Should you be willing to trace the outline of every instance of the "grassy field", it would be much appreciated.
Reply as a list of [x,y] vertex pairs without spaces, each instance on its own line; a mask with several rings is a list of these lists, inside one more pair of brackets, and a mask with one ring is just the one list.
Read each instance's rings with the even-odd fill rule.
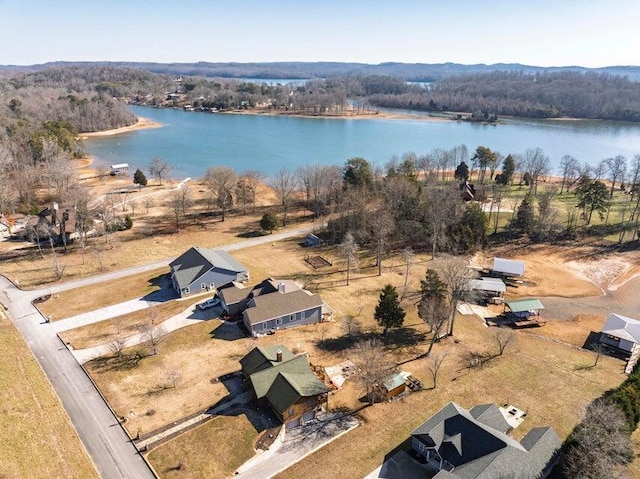
[[152,271],[133,275],[117,280],[108,281],[82,288],[80,295],[77,289],[64,291],[54,295],[48,300],[38,305],[39,309],[53,321],[92,311],[107,306],[144,296],[159,290],[163,281],[163,277],[170,271],[167,267]]
[[253,443],[257,436],[257,432],[244,414],[237,416],[222,416],[214,419],[156,448],[148,454],[148,459],[155,469],[163,479],[222,479],[231,476],[237,468],[254,455]]
[[0,309],[0,429],[0,477],[6,479],[99,478],[96,471],[59,401],[46,378],[13,325]]

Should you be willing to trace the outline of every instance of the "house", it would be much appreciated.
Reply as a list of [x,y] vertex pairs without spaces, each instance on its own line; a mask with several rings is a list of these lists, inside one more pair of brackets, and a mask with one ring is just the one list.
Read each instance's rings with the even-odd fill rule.
[[247,288],[240,284],[234,282],[232,286],[220,291],[219,295],[222,302],[223,310],[231,317],[236,317],[241,316],[243,312],[248,306],[249,301],[255,297],[276,292],[280,288],[289,291],[301,290],[302,286],[290,280],[277,280],[273,278],[268,278],[251,288]]
[[628,361],[624,371],[630,374],[640,357],[640,321],[610,312],[599,336],[598,342],[612,349],[614,353]]
[[278,282],[278,287],[276,291],[251,297],[248,302],[242,314],[244,324],[251,335],[256,336],[277,330],[318,323],[330,318],[333,312],[331,308],[317,295],[305,290],[294,284],[282,282]]
[[250,383],[255,397],[260,403],[267,404],[288,430],[316,418],[323,410],[326,405],[328,389],[325,385],[312,370],[306,355],[294,355],[289,349],[282,345],[256,347],[240,360],[242,373]]
[[213,291],[236,282],[248,281],[248,269],[224,251],[196,247],[192,247],[180,256],[170,263],[170,275],[174,289],[183,297],[205,291]]
[[509,279],[521,279],[525,273],[525,265],[523,261],[495,257],[492,269],[492,275]]
[[470,411],[453,402],[452,401],[411,433],[412,449],[437,471],[433,479],[453,479],[460,478],[469,479],[509,477],[533,479],[546,478],[558,459],[562,441],[551,427],[540,427],[532,429],[518,442],[507,434],[511,427],[497,406],[492,404],[475,406]]

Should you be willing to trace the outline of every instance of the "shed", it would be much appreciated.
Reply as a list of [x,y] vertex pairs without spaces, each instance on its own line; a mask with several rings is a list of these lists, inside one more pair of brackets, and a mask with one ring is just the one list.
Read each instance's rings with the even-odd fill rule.
[[321,239],[317,236],[313,234],[309,234],[308,233],[305,239],[305,245],[306,247],[310,247],[319,246],[321,243]]
[[495,257],[493,265],[492,273],[508,277],[516,277],[520,278],[524,276],[525,270],[525,265],[523,261],[517,260],[513,260],[502,258]]
[[406,380],[405,376],[396,372],[391,375],[387,377],[383,380],[383,390],[385,395],[388,400],[400,394],[405,391],[406,387]]

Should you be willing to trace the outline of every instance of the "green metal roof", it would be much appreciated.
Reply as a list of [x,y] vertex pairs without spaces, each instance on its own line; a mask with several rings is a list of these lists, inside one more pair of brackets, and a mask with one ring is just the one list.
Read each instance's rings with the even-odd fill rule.
[[507,301],[506,303],[510,310],[515,313],[529,311],[544,309],[544,307],[541,302],[537,299],[521,299],[523,300]]
[[284,362],[279,363],[250,375],[250,380],[258,399],[266,396],[279,373],[288,373],[301,374],[308,372],[313,375],[309,367],[307,358],[304,356],[299,356]]
[[294,404],[301,398],[306,397],[314,397],[328,391],[323,382],[308,368],[306,373],[291,373],[281,372],[275,379],[266,396],[273,408],[282,415]]
[[246,376],[250,376],[257,372],[274,366],[278,364],[277,357],[277,352],[282,351],[282,363],[286,362],[294,358],[295,356],[285,345],[268,345],[266,346],[260,346],[253,349],[239,361],[243,372]]
[[404,384],[405,384],[405,378],[398,373],[393,373],[392,375],[383,380],[383,384],[387,391],[391,391]]

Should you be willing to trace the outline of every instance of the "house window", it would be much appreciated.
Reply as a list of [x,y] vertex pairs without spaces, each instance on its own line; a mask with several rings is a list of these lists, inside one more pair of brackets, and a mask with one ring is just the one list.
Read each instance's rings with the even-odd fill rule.
[[303,318],[303,314],[302,312],[298,312],[297,314],[296,312],[296,318],[297,320],[301,320]]
[[291,315],[290,314],[289,319],[290,322],[295,320],[295,315]]
[[282,318],[277,318],[275,322],[276,325],[281,325],[283,322]]
[[294,409],[292,408],[290,409],[289,409],[288,413],[289,417],[292,417],[294,414]]
[[263,322],[262,324],[262,328],[263,330],[267,330],[268,328],[268,322]]
[[419,448],[420,452],[424,452],[426,451],[426,447],[425,444],[424,444],[420,442],[419,444]]

